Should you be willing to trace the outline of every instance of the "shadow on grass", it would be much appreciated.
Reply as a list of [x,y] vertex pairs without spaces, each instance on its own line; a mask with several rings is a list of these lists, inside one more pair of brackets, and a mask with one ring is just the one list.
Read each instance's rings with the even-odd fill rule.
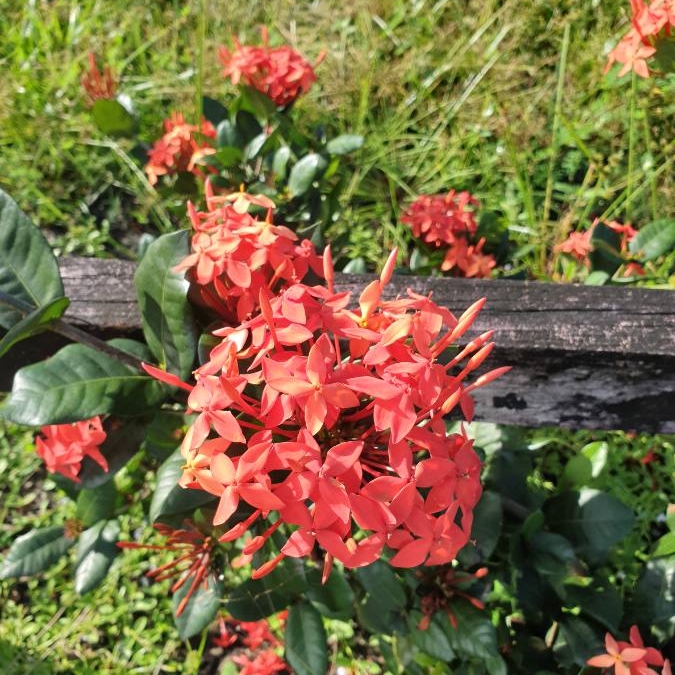
[[10,642],[3,637],[0,637],[0,672],[3,675],[51,675],[56,672],[54,666],[49,662],[41,658],[37,658],[28,652],[22,647],[14,644]]

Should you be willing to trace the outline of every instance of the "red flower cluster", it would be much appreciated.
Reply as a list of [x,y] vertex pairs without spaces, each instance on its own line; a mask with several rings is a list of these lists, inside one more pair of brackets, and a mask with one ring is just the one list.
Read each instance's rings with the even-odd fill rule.
[[[235,48],[233,52],[222,46],[219,51],[219,56],[224,68],[221,74],[235,85],[241,81],[266,95],[278,106],[287,106],[308,90],[317,79],[312,66],[297,52],[286,45],[275,48],[269,48],[267,30],[262,28],[263,46],[243,46],[234,38]],[[321,56],[316,65],[321,61]]]
[[651,666],[661,667],[661,675],[673,675],[669,659],[664,659],[662,654],[653,647],[645,647],[638,629],[635,625],[630,628],[629,638],[631,642],[617,641],[607,632],[605,640],[606,653],[588,659],[587,664],[602,669],[614,669],[615,675],[659,675],[658,671],[654,670]]
[[212,537],[206,535],[190,522],[186,520],[185,529],[176,529],[164,524],[158,523],[154,526],[166,540],[163,544],[154,545],[132,542],[117,542],[119,548],[173,551],[179,554],[177,558],[147,573],[147,577],[160,581],[173,577],[178,576],[171,588],[171,592],[175,593],[189,581],[190,585],[176,610],[176,617],[181,615],[190,599],[200,586],[206,585],[214,558],[214,549],[218,547],[218,542]]
[[[227,326],[213,332],[222,339],[196,373],[194,387],[150,365],[145,368],[160,380],[189,390],[188,407],[197,416],[180,447],[186,463],[180,485],[205,491],[219,498],[213,525],[226,525],[242,504],[254,511],[219,538],[221,542],[237,540],[262,518],[272,523],[243,547],[245,556],[259,550],[280,526],[291,534],[274,558],[254,571],[255,578],[266,574],[285,557],[303,557],[323,548],[326,576],[335,557],[349,568],[367,565],[378,559],[386,547],[394,553],[390,563],[403,567],[448,563],[469,540],[473,510],[481,495],[480,462],[464,432],[448,435],[443,416],[459,405],[469,421],[474,411],[470,391],[491,381],[508,369],[499,368],[468,382],[469,377],[492,351],[491,331],[480,335],[449,359],[446,350],[468,331],[485,301],[477,301],[458,318],[426,297],[409,292],[407,298],[385,300],[381,298],[396,263],[394,251],[379,279],[371,282],[359,297],[359,309],[349,309],[350,294],[334,291],[332,263],[328,249],[322,258],[326,286],[292,283],[273,295],[268,284],[257,284],[259,312],[236,326]],[[228,217],[246,212],[236,203],[255,199],[240,194],[228,209]],[[267,222],[251,224],[251,228],[265,227],[271,235],[285,237]],[[213,284],[210,266],[196,280]],[[231,287],[236,294],[245,278],[234,277]]]
[[410,226],[414,236],[437,248],[447,247],[446,254],[440,269],[444,271],[455,270],[461,277],[489,277],[496,263],[493,256],[482,252],[485,241],[484,237],[475,243],[471,243],[477,231],[475,212],[471,207],[478,207],[478,201],[467,191],[457,192],[451,189],[447,194],[421,195],[411,205],[401,218],[402,222]]
[[91,457],[104,471],[108,471],[108,464],[98,447],[105,441],[107,434],[103,429],[99,416],[72,424],[50,425],[41,428],[40,433],[36,438],[36,452],[45,462],[48,471],[57,472],[76,482],[80,481],[78,475],[80,471],[82,462],[85,456]]
[[113,75],[109,66],[105,66],[102,74],[96,64],[95,55],[89,52],[89,70],[81,77],[81,83],[86,93],[88,105],[92,105],[97,100],[102,99],[106,99],[110,100],[114,99],[118,84]]
[[156,184],[159,176],[174,174],[178,172],[190,172],[203,178],[200,161],[203,157],[217,152],[206,140],[216,138],[216,131],[212,124],[206,120],[202,120],[201,126],[187,124],[182,114],[174,113],[170,118],[164,121],[164,135],[158,140],[148,152],[149,162],[144,168],[151,186]]
[[672,40],[675,23],[675,0],[654,0],[650,5],[646,5],[644,0],[631,0],[632,17],[631,22],[632,26],[630,30],[609,54],[606,72],[616,62],[623,64],[618,76],[622,76],[631,70],[640,76],[645,78],[649,77],[650,71],[646,60],[658,54],[660,44],[667,40]]
[[[309,239],[298,243],[298,237],[287,227],[273,224],[271,214],[274,203],[262,195],[251,195],[241,192],[223,196],[215,196],[208,181],[206,187],[207,212],[198,211],[188,202],[189,218],[196,233],[192,239],[192,253],[176,267],[177,271],[188,270],[189,279],[196,284],[199,299],[227,322],[240,322],[257,310],[261,290],[272,294],[285,285],[301,281],[311,269],[318,276],[322,276],[322,263]],[[248,212],[252,206],[267,209],[266,220],[259,220]]]

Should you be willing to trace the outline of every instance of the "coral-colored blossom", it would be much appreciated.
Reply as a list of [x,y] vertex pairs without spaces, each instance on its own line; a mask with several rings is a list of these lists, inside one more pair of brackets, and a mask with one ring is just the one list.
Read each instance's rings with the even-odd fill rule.
[[286,45],[274,48],[269,47],[267,30],[262,28],[263,46],[251,46],[241,45],[235,37],[234,41],[235,48],[232,52],[225,47],[219,49],[219,56],[224,68],[221,74],[235,84],[242,82],[266,95],[278,106],[287,106],[308,90],[317,79],[313,68],[297,51]]
[[[470,539],[474,508],[481,495],[480,462],[465,431],[448,435],[443,417],[457,406],[470,421],[473,409],[471,392],[508,370],[501,367],[473,378],[492,349],[491,331],[478,336],[451,357],[446,350],[464,336],[485,302],[481,299],[458,317],[429,298],[409,291],[407,297],[386,300],[381,297],[394,269],[395,251],[379,277],[361,292],[357,307],[350,307],[350,293],[336,293],[329,249],[321,266],[327,284],[310,286],[297,280],[314,259],[300,258],[286,229],[272,224],[270,215],[261,223],[247,213],[253,197],[237,194],[222,198],[209,195],[210,213],[189,212],[197,233],[192,247],[196,251],[180,264],[200,290],[211,293],[214,308],[227,324],[213,333],[222,340],[195,373],[195,385],[189,385],[188,407],[196,417],[180,448],[185,461],[181,486],[208,492],[218,499],[213,524],[227,529],[219,538],[224,543],[253,533],[241,552],[247,557],[266,547],[273,555],[253,572],[254,579],[269,572],[286,557],[324,556],[324,579],[334,558],[351,568],[371,564],[389,548],[394,567],[448,564]],[[175,377],[149,366],[148,373],[175,385]],[[232,325],[232,299],[240,322]],[[270,536],[276,532],[275,540],[286,541],[275,550]],[[259,298],[242,294],[253,287]]]
[[239,675],[271,675],[276,672],[287,670],[288,667],[284,660],[272,649],[267,649],[257,654],[253,660],[243,654],[239,654],[232,656],[232,660],[241,667]]
[[108,471],[108,462],[98,449],[107,437],[106,433],[103,429],[100,417],[96,417],[71,424],[51,425],[40,428],[40,434],[36,438],[36,452],[45,462],[48,471],[59,473],[76,482],[80,481],[78,476],[83,459],[87,456],[100,465],[104,471]]
[[671,675],[670,664],[657,649],[650,647],[645,647],[637,626],[633,625],[629,632],[630,642],[620,641],[615,640],[609,633],[606,634],[605,641],[606,653],[588,659],[586,664],[603,669],[614,669],[614,675],[659,675],[658,671],[650,666],[662,667],[661,675]]
[[649,6],[642,0],[631,0],[632,17],[630,30],[609,54],[606,72],[616,62],[622,65],[618,76],[622,76],[632,70],[641,77],[646,78],[650,76],[650,68],[647,61],[653,57],[658,57],[659,50],[663,44],[665,49],[672,49],[673,31],[675,24],[675,0],[653,0]]
[[203,119],[200,126],[186,123],[182,114],[174,113],[171,117],[164,121],[164,135],[153,146],[148,152],[149,161],[144,168],[151,186],[156,184],[159,176],[174,174],[180,172],[190,172],[200,177],[204,176],[201,162],[202,158],[216,152],[215,148],[208,142],[216,136],[215,127],[208,121]]
[[90,106],[97,100],[104,99],[110,100],[114,99],[118,84],[112,73],[110,67],[106,65],[102,74],[98,69],[94,53],[89,53],[88,59],[89,65],[89,70],[85,72],[81,79],[81,84],[87,95],[87,101]]

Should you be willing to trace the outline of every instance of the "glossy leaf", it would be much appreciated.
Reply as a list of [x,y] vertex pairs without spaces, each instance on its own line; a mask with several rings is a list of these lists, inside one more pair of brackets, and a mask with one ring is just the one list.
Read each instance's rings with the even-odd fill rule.
[[227,117],[221,121],[217,126],[216,133],[216,141],[217,147],[221,148],[234,147],[240,150],[242,144],[235,126]]
[[440,620],[440,616],[434,615],[427,628],[423,630],[417,628],[423,616],[421,612],[414,611],[408,617],[408,628],[412,642],[422,651],[439,660],[449,662],[455,658],[455,653],[451,647],[443,625]]
[[325,149],[332,155],[345,155],[355,151],[363,146],[364,140],[363,136],[351,134],[345,134],[337,137],[328,142]]
[[326,165],[326,161],[321,155],[314,153],[310,153],[298,161],[291,170],[288,182],[288,189],[291,199],[302,195],[308,190],[319,173]]
[[150,245],[135,274],[134,281],[140,308],[144,335],[148,345],[162,368],[186,380],[191,374],[196,352],[198,333],[191,306],[187,298],[189,283],[182,272],[174,272],[173,268],[189,254],[189,239],[187,230],[163,235]]
[[11,394],[0,410],[0,415],[13,422],[31,426],[72,422],[102,414],[137,415],[153,407],[164,398],[164,389],[160,383],[109,356],[83,344],[73,344],[65,347],[45,361],[21,369],[16,373]]
[[164,516],[173,515],[196,508],[213,500],[214,496],[203,491],[184,488],[178,485],[178,481],[182,474],[185,461],[178,449],[164,462],[157,472],[156,485],[149,511],[150,520],[154,522]]
[[589,255],[592,271],[601,271],[606,273],[611,276],[624,262],[620,252],[620,244],[621,240],[619,234],[602,222],[598,222],[593,229],[591,240],[593,248]]
[[166,461],[174,452],[178,443],[182,440],[186,426],[186,418],[190,418],[181,412],[162,410],[158,410],[148,426],[144,440],[144,448],[151,457],[162,462]]
[[114,559],[120,551],[116,544],[120,533],[120,526],[117,520],[99,522],[81,533],[77,542],[75,569],[75,589],[78,594],[84,594],[95,588],[105,577]]
[[[39,230],[4,191],[0,190],[0,292],[10,296],[24,305],[27,312],[64,296],[64,291],[57,263],[50,246]],[[24,313],[0,302],[0,326],[9,329],[21,320]]]
[[81,490],[77,498],[77,518],[82,521],[85,527],[90,527],[99,522],[111,518],[114,512],[117,493],[114,482],[110,481],[102,485],[92,489],[85,489]]
[[173,596],[173,604],[174,618],[180,639],[185,640],[203,631],[215,617],[220,607],[224,590],[224,583],[210,575],[206,581],[206,588],[202,584],[191,596],[179,617],[175,615],[180,603],[189,591],[191,585],[189,579]]
[[64,527],[54,526],[46,528],[33,530],[15,539],[10,548],[0,567],[0,579],[33,575],[44,571],[62,557],[74,545],[75,541],[64,536]]
[[487,659],[498,654],[497,649],[497,638],[495,628],[486,614],[463,601],[458,601],[452,605],[452,611],[456,618],[457,624],[455,629],[443,613],[439,614],[439,619],[445,627],[445,633],[452,649],[456,652],[458,657],[467,658]]
[[602,473],[607,461],[609,449],[607,443],[600,441],[596,441],[586,445],[581,449],[581,453],[591,462],[591,474],[593,478],[597,478]]
[[275,180],[279,181],[285,179],[287,172],[287,166],[292,153],[288,146],[282,146],[276,151],[274,155],[272,168]]
[[134,133],[136,125],[136,120],[132,113],[117,100],[105,99],[97,99],[93,104],[91,111],[92,117],[96,126],[103,134],[114,137],[130,136]]
[[247,85],[240,85],[244,102],[259,119],[269,119],[276,111],[276,106],[270,97],[254,88]]
[[269,574],[257,580],[249,579],[241,584],[232,591],[227,598],[225,608],[234,618],[244,621],[256,621],[287,608],[290,603],[307,589],[307,582],[301,561],[297,559],[287,558]]
[[306,602],[300,602],[290,608],[286,624],[285,635],[285,659],[291,667],[296,675],[325,675],[328,670],[328,651],[327,640],[321,616],[317,610],[310,604]]
[[359,582],[368,593],[375,598],[385,607],[389,609],[396,610],[402,609],[406,603],[406,596],[402,584],[396,576],[389,565],[382,561],[377,561],[370,565],[358,568],[353,572]]
[[270,137],[270,135],[264,132],[254,137],[244,148],[243,155],[244,160],[249,161],[257,157]]
[[565,489],[583,487],[591,480],[593,473],[593,467],[591,461],[585,455],[581,454],[572,458],[566,465],[560,478],[559,485],[560,489]]
[[58,298],[40,307],[36,308],[24,316],[18,323],[14,324],[0,340],[0,358],[15,344],[34,335],[38,334],[48,329],[51,323],[62,316],[70,303],[67,298]]
[[636,235],[629,244],[629,251],[647,261],[669,253],[675,249],[675,219],[659,219],[648,224],[640,229]]
[[309,585],[306,593],[307,597],[318,611],[324,616],[335,619],[348,620],[353,616],[354,593],[341,570],[334,568],[325,584],[321,584],[321,572],[316,568],[308,576]]
[[476,550],[483,560],[487,560],[497,546],[502,528],[502,503],[500,495],[486,489],[474,510],[474,521],[472,529],[472,537],[475,541]]
[[623,613],[623,601],[618,592],[611,585],[605,588],[581,587],[567,585],[565,589],[566,595],[566,604],[571,607],[578,606],[582,614],[597,621],[613,634],[617,634]]
[[648,562],[642,575],[633,590],[632,601],[627,609],[627,615],[631,616],[631,620],[641,625],[668,627],[672,632],[672,622],[675,615],[675,555],[664,558],[659,558]]
[[587,659],[604,651],[599,633],[594,630],[588,623],[574,616],[566,616],[560,621],[556,639],[553,645],[553,651],[559,663],[567,667],[576,666],[583,667]]
[[204,117],[216,127],[224,120],[228,117],[228,109],[218,101],[207,96],[202,96],[202,113]]

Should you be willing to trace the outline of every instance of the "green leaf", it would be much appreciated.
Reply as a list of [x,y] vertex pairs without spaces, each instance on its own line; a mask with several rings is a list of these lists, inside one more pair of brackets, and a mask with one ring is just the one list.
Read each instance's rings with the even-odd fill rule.
[[285,659],[297,675],[325,675],[328,670],[328,653],[327,640],[321,616],[313,606],[306,602],[300,602],[290,608],[285,631]]
[[171,270],[189,254],[189,238],[187,230],[163,235],[150,245],[136,272],[134,280],[141,313],[143,330],[148,345],[162,367],[184,380],[190,376],[196,353],[198,332],[187,295],[189,284],[182,273]]
[[476,549],[483,560],[487,560],[495,549],[499,540],[502,528],[502,503],[500,495],[486,489],[474,510],[474,519],[471,537],[476,543]]
[[603,285],[611,278],[609,274],[605,271],[599,270],[595,270],[588,275],[584,281],[584,285],[595,286],[599,286]]
[[488,616],[483,612],[475,608],[465,601],[457,601],[451,608],[457,622],[457,628],[453,627],[444,613],[438,613],[439,620],[444,627],[450,646],[460,658],[469,658],[486,659],[498,654],[497,649],[497,640],[496,631]]
[[103,414],[138,415],[152,408],[164,398],[164,388],[160,383],[109,356],[83,344],[73,344],[65,347],[45,361],[20,369],[15,375],[12,392],[0,410],[0,415],[15,423],[34,426],[72,422]]
[[120,550],[116,545],[119,536],[120,528],[119,522],[115,520],[98,522],[92,527],[82,532],[79,537],[76,551],[75,574],[75,589],[78,594],[83,595],[97,586],[105,577],[114,559]]
[[438,616],[434,615],[428,627],[424,630],[419,630],[417,627],[423,615],[421,612],[415,611],[408,614],[408,628],[412,642],[422,651],[437,659],[445,662],[449,662],[455,658],[455,653],[451,647],[443,625]]
[[146,428],[144,422],[136,420],[128,420],[120,427],[114,420],[110,419],[104,422],[104,429],[108,436],[99,449],[108,462],[108,472],[104,470],[99,464],[89,457],[84,457],[79,475],[80,480],[79,487],[86,489],[94,489],[112,480],[118,471],[125,466],[132,457],[138,452],[140,444],[144,437]]
[[218,148],[226,148],[233,147],[240,150],[242,146],[242,143],[235,126],[230,120],[226,118],[221,121],[217,126],[216,133],[216,143]]
[[99,99],[94,102],[91,111],[93,120],[98,129],[104,134],[109,136],[116,137],[130,136],[134,133],[136,125],[135,117],[117,100],[103,99]]
[[157,473],[156,484],[149,511],[150,520],[154,522],[164,516],[173,515],[196,508],[213,500],[214,496],[206,492],[182,487],[178,485],[178,481],[182,475],[185,461],[178,449],[162,464]]
[[337,137],[328,142],[325,149],[332,155],[346,155],[362,147],[364,142],[363,136],[351,134],[345,134]]
[[191,596],[180,615],[176,615],[180,603],[190,590],[191,584],[190,578],[173,596],[173,606],[174,618],[180,639],[185,640],[199,633],[207,627],[215,617],[220,607],[224,590],[224,583],[209,575],[206,581],[206,588],[201,583]]
[[260,119],[269,119],[276,111],[276,106],[270,97],[254,88],[247,85],[240,85],[243,99],[248,108]]
[[287,172],[287,167],[291,154],[291,149],[287,146],[282,146],[276,151],[274,155],[272,168],[275,180],[278,181],[285,179]]
[[646,261],[652,260],[662,255],[667,254],[675,249],[675,219],[659,219],[648,224],[640,229],[636,235],[629,244],[629,248],[630,252]]
[[61,317],[71,302],[67,298],[63,297],[49,302],[43,306],[35,309],[30,312],[17,323],[12,326],[0,340],[0,357],[4,355],[12,346],[21,341],[48,329],[50,324],[55,320]]
[[298,161],[291,170],[288,182],[288,189],[291,199],[302,195],[308,190],[318,174],[326,165],[326,161],[321,155],[314,153],[310,153]]
[[623,613],[623,599],[613,587],[604,588],[584,587],[565,585],[566,605],[579,606],[583,614],[597,621],[613,634],[617,634]]
[[577,549],[591,564],[603,562],[610,548],[623,539],[632,529],[635,517],[631,509],[615,498],[600,491],[586,488],[578,492],[566,493],[548,500],[544,506],[548,525],[571,540]]
[[581,449],[581,453],[591,462],[591,474],[593,478],[597,478],[602,472],[607,462],[609,447],[604,441],[596,441],[586,445]]
[[[64,292],[57,263],[50,246],[39,230],[4,191],[0,190],[0,292],[8,295],[25,306],[27,312],[64,296]],[[24,313],[0,302],[0,326],[9,329],[23,318]]]
[[669,532],[657,540],[655,549],[651,554],[651,559],[668,556],[675,556],[675,532]]
[[262,126],[253,114],[245,110],[239,110],[236,114],[235,120],[236,126],[236,131],[238,136],[241,140],[242,146],[258,135],[262,132]]
[[593,468],[591,461],[585,455],[581,454],[574,457],[566,464],[559,482],[559,486],[561,490],[577,487],[585,486],[592,478]]
[[215,154],[205,156],[203,160],[205,164],[211,165],[221,169],[226,168],[231,168],[240,163],[243,159],[243,153],[240,148],[232,146],[221,147]]
[[593,229],[591,240],[593,248],[589,256],[592,271],[600,270],[611,276],[624,262],[620,252],[621,239],[619,234],[602,222],[598,222]]
[[245,161],[249,161],[257,157],[270,137],[271,136],[263,131],[262,133],[254,137],[244,148],[243,157]]
[[631,621],[646,626],[660,626],[667,627],[669,636],[671,636],[675,622],[675,557],[671,556],[667,558],[659,558],[648,562],[642,575],[634,588],[632,600],[626,614],[631,617]]
[[307,583],[301,560],[291,558],[287,558],[270,573],[258,580],[249,579],[238,586],[229,595],[226,602],[226,610],[236,619],[244,621],[256,621],[276,613],[287,608],[292,601],[306,591]]
[[148,426],[144,442],[144,447],[149,456],[163,463],[175,450],[184,435],[186,424],[186,415],[179,411],[158,410]]
[[359,256],[350,260],[345,266],[342,270],[342,272],[350,274],[365,274],[367,270],[366,262],[363,258]]
[[202,113],[204,117],[216,127],[224,120],[228,118],[229,114],[227,108],[215,99],[206,96],[202,96]]
[[582,667],[586,664],[587,659],[604,651],[600,637],[587,622],[572,616],[565,616],[559,623],[559,630],[553,646],[553,651],[558,662],[563,666],[570,667],[574,665]]
[[64,527],[54,526],[46,528],[33,530],[15,539],[10,548],[0,568],[0,579],[33,575],[44,571],[64,555],[74,545],[74,540],[64,537]]
[[334,619],[349,620],[353,615],[354,594],[343,573],[334,566],[328,579],[325,584],[321,584],[321,572],[317,569],[312,569],[308,576],[309,586],[306,593],[307,597],[322,615]]
[[111,518],[114,512],[117,495],[114,481],[108,481],[107,483],[92,489],[83,489],[79,494],[77,498],[77,518],[82,521],[85,527],[90,527],[100,521]]
[[370,595],[377,599],[383,607],[393,610],[400,610],[406,605],[406,595],[401,582],[396,576],[389,565],[381,560],[369,565],[355,569],[354,574],[361,585]]

